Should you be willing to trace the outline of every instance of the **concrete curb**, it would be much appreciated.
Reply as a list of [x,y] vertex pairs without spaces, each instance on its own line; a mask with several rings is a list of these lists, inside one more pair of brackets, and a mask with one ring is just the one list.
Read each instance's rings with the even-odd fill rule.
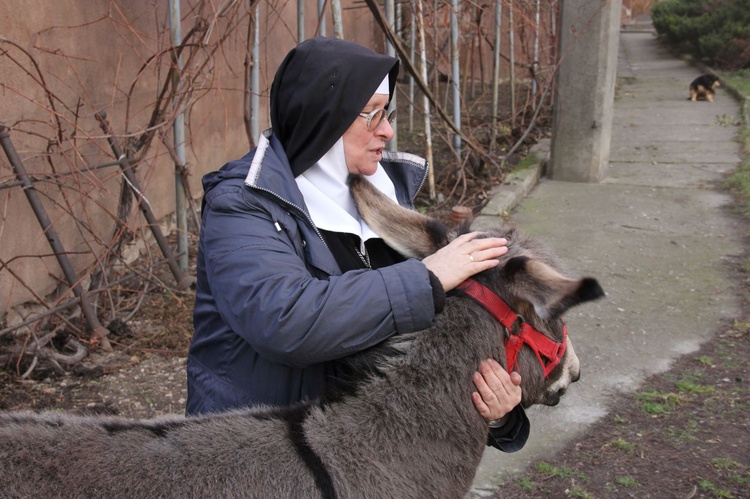
[[523,161],[524,166],[508,174],[502,184],[495,187],[489,193],[490,200],[473,222],[472,227],[479,230],[503,223],[510,213],[531,191],[537,184],[546,171],[550,150],[550,139],[542,139],[530,149],[529,153]]

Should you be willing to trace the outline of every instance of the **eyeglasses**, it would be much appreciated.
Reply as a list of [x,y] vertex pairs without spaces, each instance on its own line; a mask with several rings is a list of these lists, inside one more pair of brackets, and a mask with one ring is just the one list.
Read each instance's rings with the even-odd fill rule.
[[383,108],[379,108],[367,113],[360,113],[359,116],[364,118],[367,120],[366,124],[369,131],[375,131],[385,118],[390,125],[396,119],[395,108],[388,111]]

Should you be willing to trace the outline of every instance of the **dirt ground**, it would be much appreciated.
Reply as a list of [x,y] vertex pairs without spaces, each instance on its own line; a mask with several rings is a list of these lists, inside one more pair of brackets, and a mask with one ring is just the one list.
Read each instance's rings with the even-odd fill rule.
[[[650,379],[636,394],[620,397],[613,405],[611,413],[560,454],[533,464],[525,474],[503,486],[495,497],[660,498],[750,498],[750,317],[717,329],[715,338],[698,352],[680,359],[669,372]],[[0,369],[0,410],[62,410],[83,413],[102,413],[141,418],[184,411],[186,395],[185,368],[187,350],[192,332],[192,293],[181,294],[160,290],[145,295],[138,314],[128,322],[109,322],[114,353],[94,351],[82,362],[64,371],[40,364],[26,379],[19,376],[29,364],[9,364]],[[485,194],[495,179],[470,177],[462,203],[479,208],[486,199]],[[447,223],[452,202],[431,213]]]
[[750,323],[738,322],[718,330],[714,340],[704,345],[697,353],[680,358],[669,372],[650,378],[639,391],[617,400],[610,414],[591,427],[585,436],[572,443],[559,455],[534,463],[524,475],[504,485],[496,498],[516,497],[531,498],[569,497],[588,498],[750,498],[750,343]]
[[[95,349],[82,362],[63,372],[43,363],[26,379],[21,378],[13,366],[5,366],[5,370],[0,370],[0,410],[64,410],[87,414],[110,414],[136,418],[149,418],[157,415],[183,413],[187,395],[185,370],[187,351],[192,333],[192,295],[167,297],[163,293],[147,296],[138,320],[134,320],[124,326],[119,323],[109,325],[111,342],[114,350],[111,354]],[[24,370],[29,365],[24,361],[21,365]]]

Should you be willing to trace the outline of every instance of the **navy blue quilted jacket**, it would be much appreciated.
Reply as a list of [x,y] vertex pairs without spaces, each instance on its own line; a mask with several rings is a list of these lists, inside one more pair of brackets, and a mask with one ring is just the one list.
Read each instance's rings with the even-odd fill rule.
[[[411,332],[430,327],[435,314],[432,289],[426,267],[415,258],[376,270],[355,270],[343,274],[310,218],[279,141],[268,130],[255,150],[203,178],[204,196],[202,215],[203,225],[199,246],[193,340],[188,357],[188,415],[263,404],[284,405],[321,396],[334,360],[376,345],[394,334]],[[410,207],[427,174],[426,160],[410,154],[384,152],[382,164],[394,183],[400,204]]]

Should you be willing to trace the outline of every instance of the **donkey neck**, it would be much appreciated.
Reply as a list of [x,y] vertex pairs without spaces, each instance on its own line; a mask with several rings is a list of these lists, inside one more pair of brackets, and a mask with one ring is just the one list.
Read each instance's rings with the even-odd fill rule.
[[[404,355],[387,361],[389,365],[383,368],[384,375],[363,383],[356,394],[322,408],[317,416],[313,413],[314,424],[307,425],[311,445],[329,449],[345,435],[357,435],[351,451],[356,462],[363,462],[358,469],[363,484],[368,481],[368,475],[377,473],[385,467],[393,474],[391,481],[407,488],[419,484],[423,488],[419,497],[460,497],[468,491],[485,448],[488,430],[486,423],[476,410],[470,397],[475,388],[471,380],[482,359],[502,355],[502,327],[472,300],[457,297],[449,299],[443,312],[429,329],[413,334],[412,345]],[[411,497],[398,488],[394,497]],[[368,447],[364,453],[357,447],[363,443]],[[439,481],[434,477],[447,477]]]

